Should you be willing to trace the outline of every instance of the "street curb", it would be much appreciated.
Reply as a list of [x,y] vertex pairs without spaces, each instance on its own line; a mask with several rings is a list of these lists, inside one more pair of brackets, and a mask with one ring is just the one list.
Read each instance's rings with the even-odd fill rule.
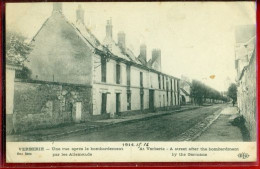
[[[205,119],[197,123],[187,130],[180,134],[176,137],[173,138],[174,141],[182,142],[185,141],[193,141],[200,136],[203,132],[209,128],[214,121],[218,119],[223,109],[221,109],[210,115],[204,118]],[[203,125],[204,124],[206,125]]]
[[199,137],[200,135],[201,137],[201,134],[207,130],[212,124],[212,123],[218,119],[221,114],[221,111],[217,116],[208,123],[206,127],[202,129],[202,130],[190,139],[188,140],[184,140],[187,141],[193,141]]
[[[45,136],[38,137],[37,139],[32,136],[25,136],[23,137],[28,137],[24,140],[31,141],[40,141],[53,140],[57,138],[71,134],[73,134],[83,132],[91,132],[108,127],[113,127],[122,124],[127,124],[135,122],[140,121],[146,120],[159,117],[168,115],[178,113],[185,111],[194,110],[199,108],[201,107],[194,107],[190,108],[186,108],[177,110],[170,111],[165,113],[156,114],[151,116],[141,118],[133,119],[128,120],[119,122],[105,124],[100,126],[96,126],[80,129],[66,132],[62,133],[49,135]],[[16,139],[14,140],[16,141],[20,140],[18,139],[20,138]]]

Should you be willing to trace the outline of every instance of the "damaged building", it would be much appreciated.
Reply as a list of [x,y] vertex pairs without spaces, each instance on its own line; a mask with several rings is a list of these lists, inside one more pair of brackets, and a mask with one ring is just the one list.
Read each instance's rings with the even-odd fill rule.
[[153,49],[151,60],[147,60],[147,48],[145,44],[140,45],[140,52],[139,56],[135,56],[133,52],[126,46],[126,41],[127,35],[123,32],[119,32],[117,43],[113,38],[113,27],[111,19],[107,21],[106,28],[106,35],[102,43],[97,39],[86,26],[84,22],[84,10],[80,5],[76,12],[76,22],[72,23],[63,15],[61,3],[54,3],[52,14],[43,24],[32,40],[33,49],[29,56],[29,61],[24,65],[31,70],[31,78],[27,79],[18,79],[14,77],[8,82],[13,84],[13,103],[12,109],[7,112],[12,115],[6,123],[13,124],[10,130],[18,131],[24,131],[33,129],[50,127],[68,123],[76,123],[105,118],[112,118],[123,115],[162,110],[180,108],[180,99],[179,79],[161,72],[161,53],[160,49]]
[[250,139],[255,142],[256,138],[256,120],[257,120],[256,91],[256,25],[240,25],[242,26],[237,26],[235,34],[236,41],[235,50],[235,67],[237,72],[237,76],[236,80],[237,84],[237,102],[239,111],[245,120],[245,125],[250,134]]

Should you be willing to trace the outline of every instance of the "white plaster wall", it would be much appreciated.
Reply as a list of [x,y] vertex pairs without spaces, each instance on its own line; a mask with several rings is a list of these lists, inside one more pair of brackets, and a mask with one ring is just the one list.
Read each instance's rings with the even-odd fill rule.
[[159,89],[158,74],[153,72],[150,72],[150,88]]
[[[116,93],[120,93],[121,104],[120,109],[121,112],[127,111],[127,81],[126,64],[120,63],[121,72],[120,76],[121,80],[120,79],[120,84],[116,84],[116,66],[117,62],[111,59],[107,63],[107,72],[106,83],[101,82],[101,66],[95,68],[95,82],[93,86],[93,114],[97,115],[101,114],[101,107],[102,93],[107,93],[107,113],[115,114],[116,110]],[[162,85],[164,85],[164,90],[159,90],[158,74],[156,73],[141,69],[134,66],[130,66],[131,76],[131,88],[130,86],[131,94],[131,111],[140,110],[141,106],[140,97],[140,72],[143,72],[144,108],[145,109],[149,109],[149,89],[155,89],[154,98],[155,104],[154,102],[155,107],[171,106],[171,85],[170,81],[173,80],[173,90],[175,85],[175,91],[177,91],[177,80],[164,76],[164,84],[162,84],[163,80],[161,74],[161,89],[163,89]],[[168,101],[167,103],[166,84],[166,79],[168,78],[169,88],[168,97]],[[100,62],[100,56],[95,56],[95,62]],[[177,98],[177,93],[172,93],[175,94]],[[175,103],[172,104],[175,105]]]
[[101,82],[101,57],[98,55],[94,55],[94,74],[93,72],[94,78],[94,82]]
[[131,86],[140,87],[140,70],[138,68],[131,66]]
[[144,109],[148,109],[149,107],[149,89],[145,89],[144,92]]
[[138,88],[132,88],[131,91],[131,110],[140,110],[140,89]]
[[6,69],[6,114],[13,114],[13,107],[14,91],[14,82],[15,74],[15,70],[10,69]]
[[116,70],[115,71],[116,67],[116,62],[113,60],[109,60],[107,63],[107,72],[106,70],[107,74],[106,73],[107,77],[107,83],[115,84],[116,82],[115,72]]
[[122,85],[126,85],[126,79],[127,81],[126,72],[126,65],[122,63],[120,63],[121,71],[121,83]]
[[149,81],[150,83],[149,78],[149,72],[145,70],[141,70],[139,71],[143,72],[143,87],[146,88],[150,88]]
[[174,90],[177,91],[177,80],[174,80]]
[[155,90],[155,94],[154,92],[155,98],[155,107],[160,107],[160,103],[161,99],[160,101],[160,95],[159,97],[160,93],[158,90]]
[[175,103],[176,97],[175,96],[175,92],[173,92],[173,105],[177,105]]
[[94,96],[93,97],[94,100],[93,105],[94,106],[93,111],[93,115],[100,115],[101,113],[101,107],[102,97],[102,93],[107,93],[107,113],[114,114],[116,111],[116,93],[120,93],[120,111],[127,111],[127,100],[126,87],[122,86],[99,84],[95,84],[93,88],[93,89],[95,92]]

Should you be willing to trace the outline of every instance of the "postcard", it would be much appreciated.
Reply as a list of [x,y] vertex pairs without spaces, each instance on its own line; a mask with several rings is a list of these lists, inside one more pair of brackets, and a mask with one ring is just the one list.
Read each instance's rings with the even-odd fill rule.
[[85,162],[253,162],[257,161],[256,125],[257,121],[256,96],[256,15],[255,2],[250,1],[224,2],[64,2],[26,3],[6,3],[5,28],[5,107],[6,163]]

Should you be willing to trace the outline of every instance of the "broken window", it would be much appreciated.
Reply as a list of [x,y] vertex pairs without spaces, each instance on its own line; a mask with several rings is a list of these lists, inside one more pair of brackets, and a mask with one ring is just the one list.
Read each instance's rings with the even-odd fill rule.
[[130,65],[127,65],[126,69],[127,73],[127,85],[130,86],[131,84],[130,79],[131,81],[131,72]]
[[159,89],[161,89],[161,78],[159,73],[158,75],[158,79]]
[[106,59],[102,57],[101,60],[101,80],[102,82],[106,82]]
[[121,68],[119,63],[117,63],[116,66],[116,83],[119,84],[120,84],[120,78],[121,74],[120,70]]
[[140,72],[140,87],[143,87],[143,72]]
[[165,89],[164,82],[164,76],[162,76],[162,81],[163,85],[162,83],[163,89]]

